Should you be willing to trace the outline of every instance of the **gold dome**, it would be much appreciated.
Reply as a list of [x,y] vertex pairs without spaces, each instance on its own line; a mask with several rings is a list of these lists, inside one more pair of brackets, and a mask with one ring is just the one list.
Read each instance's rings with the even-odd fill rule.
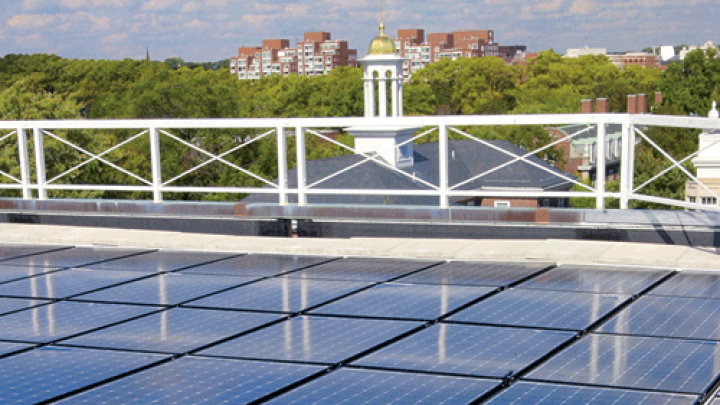
[[384,34],[385,25],[381,22],[380,27],[380,35],[374,38],[370,44],[368,52],[368,55],[386,55],[397,54],[398,52],[394,42],[390,37]]

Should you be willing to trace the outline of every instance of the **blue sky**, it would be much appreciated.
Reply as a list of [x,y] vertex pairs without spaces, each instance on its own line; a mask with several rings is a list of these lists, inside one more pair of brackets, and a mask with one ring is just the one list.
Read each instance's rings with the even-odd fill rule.
[[[116,59],[144,57],[146,45],[155,61],[178,55],[188,61],[215,61],[235,55],[239,46],[260,45],[263,38],[288,38],[292,44],[307,31],[331,31],[334,39],[345,39],[363,55],[369,42],[376,33],[380,12],[380,0],[318,0],[308,1],[264,0],[2,0],[3,6],[0,12],[0,56],[9,53],[51,53],[70,58]],[[500,45],[526,44],[532,52],[552,48],[561,53],[570,47],[605,47],[612,51],[639,50],[647,46],[667,44],[701,44],[708,40],[720,43],[720,0],[386,0],[385,22],[392,36],[398,28],[424,28],[426,33],[470,29],[493,29]]]

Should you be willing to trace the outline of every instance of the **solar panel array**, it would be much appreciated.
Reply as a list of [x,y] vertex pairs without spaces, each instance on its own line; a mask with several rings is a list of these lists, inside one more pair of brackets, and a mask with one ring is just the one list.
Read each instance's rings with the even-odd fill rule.
[[208,403],[429,403],[551,404],[568,403],[667,404],[720,403],[715,397],[720,375],[720,275],[663,270],[488,262],[466,262],[193,252],[60,246],[0,245],[0,403]]

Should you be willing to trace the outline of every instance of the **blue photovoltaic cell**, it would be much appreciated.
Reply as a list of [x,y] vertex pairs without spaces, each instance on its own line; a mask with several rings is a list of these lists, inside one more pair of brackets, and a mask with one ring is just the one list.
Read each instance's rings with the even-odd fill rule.
[[663,337],[673,337],[720,340],[720,300],[692,298],[649,296],[643,296],[602,325],[598,331],[619,334],[628,334]]
[[6,283],[0,285],[0,296],[32,298],[60,299],[139,278],[145,275],[141,273],[121,271],[113,272],[102,272],[86,269],[70,269]]
[[0,247],[0,260],[6,260],[14,258],[21,256],[29,255],[61,249],[66,248],[62,246],[44,246],[40,245],[14,244],[2,244]]
[[340,362],[422,325],[414,322],[301,316],[280,323],[240,337],[200,352],[199,354],[227,357],[282,360],[333,364]]
[[86,334],[64,341],[63,344],[93,347],[151,351],[174,353],[184,353],[276,320],[281,318],[277,315],[241,312],[175,308]]
[[74,396],[59,403],[68,404],[169,404],[173,403],[218,405],[247,403],[261,398],[322,371],[323,367],[303,365],[209,358],[184,357]]
[[310,313],[408,319],[433,320],[492,291],[494,288],[441,285],[419,284],[406,284],[388,283],[377,286],[323,306],[311,311]]
[[523,263],[479,262],[467,262],[453,261],[401,278],[396,282],[409,283],[442,284],[488,286],[506,286],[537,273],[550,265],[549,264]]
[[150,250],[130,249],[100,248],[96,247],[77,247],[73,248],[43,253],[10,260],[5,262],[7,264],[32,266],[41,267],[76,267],[100,261],[113,259],[124,256],[145,252]]
[[720,274],[716,273],[701,273],[683,272],[672,277],[650,292],[649,294],[657,295],[708,298],[720,299]]
[[300,311],[371,285],[367,283],[346,281],[338,281],[279,277],[264,280],[188,303],[187,305],[195,307],[226,308],[271,311],[291,313]]
[[525,329],[515,328],[438,324],[405,338],[356,361],[353,365],[368,366],[399,370],[416,370],[437,373],[447,373],[488,377],[502,377],[519,372],[573,336],[572,332]]
[[251,281],[253,277],[224,277],[193,274],[169,273],[147,278],[88,294],[77,296],[76,299],[86,301],[144,304],[153,305],[174,305]]
[[0,264],[0,284],[20,279],[57,271],[57,269],[53,268],[19,266],[15,266]]
[[181,272],[186,273],[209,274],[232,276],[273,276],[302,268],[308,266],[324,262],[333,259],[329,257],[287,255],[249,254],[186,269]]
[[671,272],[669,271],[619,268],[607,267],[564,265],[540,275],[520,284],[518,287],[549,290],[574,291],[597,293],[637,294]]
[[56,397],[161,360],[164,356],[123,352],[86,349],[56,348],[49,347],[37,349],[0,359],[0,367],[3,371],[3,378],[0,378],[0,404],[26,404],[49,400]]
[[340,369],[304,385],[274,399],[269,403],[286,404],[324,404],[331,405],[350,402],[357,404],[381,404],[385,403],[410,404],[468,404],[499,384],[499,381],[492,380],[383,371],[351,369]]
[[716,342],[613,335],[589,334],[573,344],[527,375],[527,379],[578,383],[582,384],[603,385],[624,388],[633,388],[695,394],[702,393],[717,375],[717,360],[720,356],[720,348]]
[[49,342],[118,322],[154,311],[154,309],[149,307],[84,303],[64,301],[42,306],[6,315],[0,317],[0,339],[33,342]]
[[620,294],[595,294],[559,291],[511,289],[499,293],[467,308],[449,318],[452,321],[505,325],[582,330],[586,328],[629,298],[629,296]]
[[46,300],[32,300],[13,298],[0,298],[0,315],[5,314],[23,309],[45,304],[52,301]]
[[602,404],[625,405],[692,405],[698,396],[653,392],[635,391],[620,389],[601,388],[585,386],[575,386],[540,383],[518,382],[495,397],[485,404],[497,405],[544,404],[550,405],[565,404]]
[[85,267],[96,269],[115,270],[126,270],[152,272],[172,271],[234,256],[233,254],[223,253],[192,252],[186,251],[155,251],[157,252],[148,253],[130,257],[112,260],[105,262],[89,265]]
[[[4,356],[16,352],[32,347],[33,345],[17,343],[4,342],[0,342],[0,356]],[[2,364],[0,362],[0,367]]]
[[397,259],[357,258],[345,258],[347,259],[338,260],[316,266],[297,272],[291,273],[289,277],[298,277],[319,278],[337,280],[363,281],[370,282],[378,282],[387,281],[410,273],[437,263],[437,261],[403,260]]

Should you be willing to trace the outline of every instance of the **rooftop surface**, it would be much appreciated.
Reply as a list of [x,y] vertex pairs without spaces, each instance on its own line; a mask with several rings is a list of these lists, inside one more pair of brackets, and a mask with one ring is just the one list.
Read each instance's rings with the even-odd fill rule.
[[0,385],[1,403],[246,403],[251,402],[294,403],[561,403],[674,404],[711,403],[720,374],[720,261],[716,249],[622,243],[570,241],[514,241],[263,238],[51,226],[0,224],[0,369],[7,370]]

